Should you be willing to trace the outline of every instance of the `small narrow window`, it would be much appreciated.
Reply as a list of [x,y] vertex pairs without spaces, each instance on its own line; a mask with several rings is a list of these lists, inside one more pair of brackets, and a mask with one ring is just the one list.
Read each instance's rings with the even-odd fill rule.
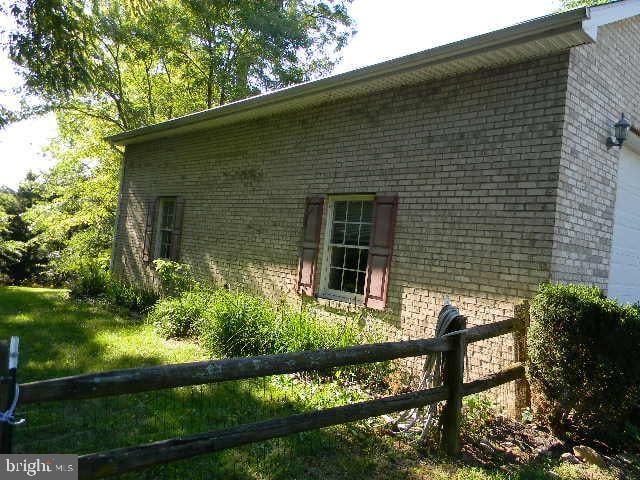
[[170,259],[172,255],[172,243],[174,240],[174,232],[176,225],[176,198],[160,198],[159,205],[157,222],[156,247],[155,249],[156,253],[155,258]]
[[361,196],[330,198],[323,264],[322,295],[342,300],[351,300],[362,301],[364,297],[373,218],[373,196]]

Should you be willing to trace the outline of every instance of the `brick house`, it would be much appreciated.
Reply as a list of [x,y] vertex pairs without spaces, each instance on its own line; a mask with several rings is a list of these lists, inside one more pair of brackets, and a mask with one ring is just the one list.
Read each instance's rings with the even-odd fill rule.
[[[340,312],[368,307],[368,316],[392,337],[430,337],[445,294],[475,324],[506,319],[546,280],[594,284],[627,301],[640,301],[640,139],[632,132],[622,148],[606,146],[612,126],[624,111],[632,121],[640,114],[640,0],[624,1],[547,16],[495,32],[335,76],[273,92],[110,137],[112,144],[126,146],[112,262],[113,272],[137,282],[154,282],[150,261],[160,256],[190,263],[200,278],[295,301],[308,300],[320,311]],[[515,339],[505,336],[475,345],[470,350],[470,376],[483,375],[515,360]],[[508,384],[495,393],[504,404],[513,405],[514,387]]]

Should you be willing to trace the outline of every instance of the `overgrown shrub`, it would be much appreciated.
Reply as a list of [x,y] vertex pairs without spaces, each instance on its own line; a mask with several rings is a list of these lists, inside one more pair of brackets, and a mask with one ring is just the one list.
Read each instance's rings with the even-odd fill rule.
[[110,279],[109,274],[103,266],[98,262],[88,261],[78,266],[71,279],[70,284],[70,291],[72,296],[79,297],[97,297],[103,295],[106,291]]
[[248,356],[275,353],[276,337],[276,312],[264,300],[245,293],[234,293],[220,288],[213,293],[211,305],[206,315],[198,325],[198,336],[205,348],[215,356]]
[[162,296],[177,296],[195,287],[196,283],[193,277],[191,266],[188,264],[180,263],[162,259],[156,259],[153,263],[159,279],[161,292]]
[[537,419],[545,422],[557,433],[562,433],[570,423],[582,431],[609,438],[621,431],[625,421],[640,397],[640,313],[633,307],[623,306],[605,297],[599,289],[585,286],[548,284],[541,286],[531,305],[531,324],[528,334],[528,362],[527,371],[534,395],[534,408]]
[[[373,337],[365,335],[354,321],[349,320],[342,323],[329,322],[318,317],[309,310],[294,310],[288,305],[274,305],[264,298],[244,293],[238,293],[220,289],[212,294],[210,303],[202,310],[201,318],[197,321],[196,330],[198,338],[205,348],[214,356],[250,356],[329,348],[337,348],[376,341]],[[357,379],[372,385],[379,385],[391,371],[393,366],[391,362],[382,362],[377,364],[350,366],[334,370],[333,374],[344,379]]]
[[150,323],[152,323],[157,333],[164,338],[183,338],[193,335],[195,326],[202,321],[203,316],[205,315],[211,302],[211,297],[208,292],[200,290],[193,290],[176,297],[166,297],[158,301],[150,310],[147,318]]
[[114,305],[125,308],[136,313],[142,313],[152,306],[157,301],[158,296],[153,290],[142,287],[136,287],[125,281],[112,276],[100,262],[94,261],[84,262],[73,274],[70,281],[71,296],[82,298],[98,298],[103,299]]
[[152,307],[158,299],[157,293],[151,289],[134,286],[127,282],[111,276],[108,281],[105,293],[107,300],[111,303],[137,313],[143,313]]

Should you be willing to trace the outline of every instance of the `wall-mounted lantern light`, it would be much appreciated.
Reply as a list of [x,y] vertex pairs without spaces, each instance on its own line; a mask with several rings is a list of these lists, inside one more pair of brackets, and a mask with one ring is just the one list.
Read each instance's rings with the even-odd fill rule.
[[623,112],[620,119],[614,126],[614,133],[615,137],[611,137],[611,136],[607,138],[607,147],[621,147],[627,138],[628,133],[631,126],[625,117]]

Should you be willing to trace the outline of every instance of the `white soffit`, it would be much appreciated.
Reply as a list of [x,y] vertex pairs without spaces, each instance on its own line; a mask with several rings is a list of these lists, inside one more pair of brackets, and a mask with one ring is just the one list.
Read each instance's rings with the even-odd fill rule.
[[297,110],[323,103],[411,84],[449,77],[472,71],[509,64],[554,54],[595,40],[599,26],[640,14],[640,0],[623,0],[618,2],[590,8],[583,8],[539,18],[510,27],[352,71],[289,87],[227,104],[222,106],[111,136],[106,139],[115,145],[125,145],[192,132],[226,124],[253,119],[291,110]]
[[588,9],[588,18],[583,21],[583,29],[595,40],[597,39],[598,29],[601,26],[623,20],[635,16],[640,15],[640,0],[620,0],[605,4],[594,6]]

